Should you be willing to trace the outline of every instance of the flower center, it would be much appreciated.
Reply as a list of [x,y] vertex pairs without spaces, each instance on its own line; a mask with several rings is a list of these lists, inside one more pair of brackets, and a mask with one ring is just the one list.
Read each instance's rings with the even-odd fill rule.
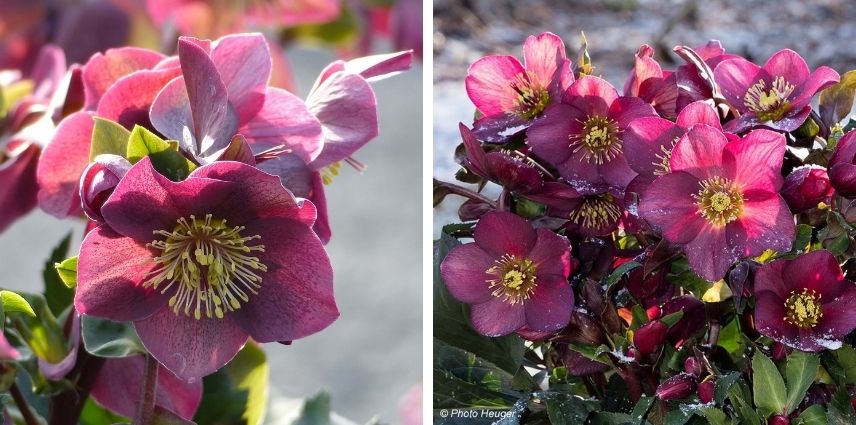
[[653,173],[655,176],[659,176],[671,173],[670,162],[670,157],[675,146],[680,139],[680,137],[676,137],[669,145],[660,145],[660,152],[655,154],[655,157],[659,160],[652,163],[655,167]]
[[614,202],[614,198],[609,194],[600,194],[600,195],[585,197],[581,205],[577,208],[571,211],[569,218],[575,224],[591,229],[601,229],[607,227],[621,216],[621,208]]
[[791,84],[781,76],[777,76],[773,81],[770,88],[767,88],[767,84],[764,80],[760,80],[748,89],[744,96],[744,103],[746,107],[752,111],[763,121],[775,121],[783,118],[790,108],[788,100],[789,96],[793,93],[795,86]]
[[737,186],[727,179],[716,176],[708,179],[701,182],[699,193],[693,196],[699,209],[699,213],[712,224],[716,226],[723,226],[737,219],[740,215],[743,208],[743,195]]
[[513,304],[521,303],[530,297],[537,285],[536,278],[536,267],[532,260],[526,258],[522,258],[506,254],[501,259],[497,260],[495,265],[485,271],[494,277],[486,281],[493,290],[492,295],[496,297],[501,298],[506,302]]
[[821,295],[810,289],[804,289],[799,293],[792,291],[790,297],[785,301],[786,313],[786,320],[791,323],[801,328],[810,328],[815,326],[823,315],[822,312]]
[[511,87],[516,94],[516,98],[514,102],[514,113],[527,120],[530,120],[540,116],[549,104],[550,98],[548,90],[535,82],[530,76],[528,72],[524,73],[519,73],[511,83]]
[[584,155],[582,159],[589,163],[593,162],[598,165],[606,163],[610,161],[622,152],[622,146],[618,136],[619,133],[616,121],[609,118],[595,115],[589,116],[583,124],[583,131],[578,135],[570,135],[571,142],[570,146],[574,153],[584,149]]
[[328,185],[332,183],[333,179],[339,175],[342,166],[341,161],[337,161],[333,163],[321,168],[319,171],[322,181],[324,185]]
[[223,318],[225,312],[238,310],[249,298],[248,293],[256,294],[262,280],[258,272],[267,272],[267,267],[259,261],[258,257],[247,255],[252,252],[264,252],[264,245],[258,244],[247,246],[250,241],[262,239],[259,235],[244,237],[239,233],[246,228],[242,226],[231,227],[226,225],[226,220],[213,219],[208,213],[203,221],[190,214],[189,219],[180,218],[172,231],[157,230],[154,234],[164,236],[164,240],[155,240],[146,246],[161,250],[160,256],[153,258],[159,267],[152,271],[149,279],[142,285],[165,293],[175,285],[177,287],[168,303],[176,315],[181,311],[188,316],[193,308],[193,315],[197,320],[203,316]]

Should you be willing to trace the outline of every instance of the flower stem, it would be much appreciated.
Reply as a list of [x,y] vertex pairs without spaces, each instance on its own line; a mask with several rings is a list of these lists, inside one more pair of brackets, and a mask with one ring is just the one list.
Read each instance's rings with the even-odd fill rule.
[[142,391],[140,404],[138,410],[136,424],[143,425],[150,425],[153,423],[156,398],[157,379],[158,369],[158,362],[149,354],[147,353],[144,371],[144,382]]
[[709,333],[708,340],[708,346],[713,347],[717,345],[720,328],[720,324],[718,320],[711,320]]
[[433,183],[435,189],[436,188],[440,187],[447,190],[451,193],[471,199],[479,201],[487,204],[496,209],[496,203],[490,199],[481,194],[466,188],[451,183],[439,181],[435,179]]
[[500,211],[507,211],[509,210],[509,206],[507,201],[510,193],[507,188],[503,188],[501,193],[499,196],[497,209]]
[[38,425],[38,422],[31,411],[28,404],[21,393],[17,386],[17,384],[13,382],[10,388],[10,392],[14,401],[23,417],[24,421],[27,425]]

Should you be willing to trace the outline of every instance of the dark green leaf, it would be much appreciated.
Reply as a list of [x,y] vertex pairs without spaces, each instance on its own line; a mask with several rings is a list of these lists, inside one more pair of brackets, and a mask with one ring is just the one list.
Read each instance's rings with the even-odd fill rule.
[[719,377],[718,377],[715,382],[714,401],[715,399],[716,404],[721,405],[724,401],[726,397],[731,386],[736,382],[741,379],[741,374],[738,372],[731,372],[727,374]]
[[754,403],[760,409],[764,409],[770,413],[781,413],[785,411],[787,407],[787,399],[784,380],[773,362],[761,352],[759,351],[754,354],[752,361]]
[[841,75],[840,81],[836,84],[822,91],[819,97],[819,109],[822,120],[829,126],[836,124],[849,115],[852,108],[856,91],[856,71],[849,71]]
[[245,423],[242,417],[248,398],[248,391],[236,389],[224,368],[203,379],[203,396],[199,407],[194,417],[194,421],[199,425],[217,425]]
[[535,394],[545,404],[550,423],[554,425],[572,425],[584,423],[591,413],[599,410],[600,404],[597,400],[585,399],[575,395],[560,393],[549,393],[544,392]]
[[795,425],[826,425],[828,422],[826,413],[821,405],[812,405],[804,410],[793,423]]
[[150,131],[141,126],[136,125],[133,130],[128,141],[127,152],[127,158],[133,165],[146,156],[150,157],[154,168],[167,177],[174,181],[184,180],[195,167],[195,166],[177,151],[177,146],[175,142],[171,143],[165,141]]
[[618,282],[623,276],[636,268],[641,266],[642,264],[634,261],[630,261],[621,265],[612,272],[606,279],[606,283],[607,287],[611,286]]
[[60,263],[67,258],[72,236],[70,231],[52,251],[49,259],[45,262],[43,270],[43,277],[45,285],[44,297],[52,313],[58,316],[70,306],[73,300],[74,291],[64,283],[55,267],[56,263]]
[[81,321],[83,342],[86,350],[93,355],[100,357],[126,357],[146,352],[133,327],[130,323],[115,322],[91,316],[83,315]]
[[798,351],[794,351],[788,356],[785,368],[785,375],[787,379],[787,401],[785,413],[790,414],[800,403],[809,387],[816,378],[820,364],[819,358],[815,355],[805,353]]
[[846,384],[856,384],[856,350],[849,345],[845,344],[839,349],[831,352],[831,355],[834,356],[841,368],[843,373],[843,379]]

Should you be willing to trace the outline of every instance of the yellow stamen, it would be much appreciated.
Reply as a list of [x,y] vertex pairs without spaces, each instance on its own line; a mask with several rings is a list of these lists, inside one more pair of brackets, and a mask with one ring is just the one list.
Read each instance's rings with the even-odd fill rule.
[[698,212],[714,226],[723,226],[737,219],[742,212],[743,204],[744,201],[742,191],[734,184],[727,179],[716,176],[700,182],[700,191],[693,196],[696,200],[696,204],[699,208]]
[[493,290],[492,295],[496,297],[501,298],[506,302],[513,304],[521,303],[530,297],[537,285],[536,278],[536,266],[530,259],[518,257],[506,254],[499,260],[497,260],[495,265],[486,270],[486,274],[494,276],[486,281]]
[[616,122],[610,118],[595,115],[588,117],[583,123],[583,131],[579,134],[570,135],[570,146],[574,153],[584,150],[584,155],[581,157],[581,161],[592,162],[599,165],[607,163],[617,156],[622,153],[622,144],[618,137],[619,131]]
[[745,106],[756,114],[761,121],[775,121],[781,119],[790,109],[789,97],[793,92],[796,87],[781,76],[777,76],[773,81],[770,88],[767,90],[767,84],[764,80],[760,80],[748,89],[743,98]]
[[784,304],[786,308],[786,320],[791,323],[801,328],[810,328],[815,326],[823,315],[822,312],[821,295],[810,289],[804,289],[799,293],[792,291],[791,294]]

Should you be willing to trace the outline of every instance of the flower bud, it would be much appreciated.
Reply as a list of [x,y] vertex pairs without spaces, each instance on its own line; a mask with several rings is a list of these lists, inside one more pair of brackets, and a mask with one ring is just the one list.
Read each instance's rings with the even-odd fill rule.
[[790,421],[788,417],[783,415],[775,415],[770,417],[768,421],[768,425],[789,425]]
[[847,198],[852,198],[856,197],[856,164],[853,163],[856,158],[856,132],[851,131],[844,135],[838,142],[828,164],[828,173],[830,182],[838,194]]
[[715,382],[713,380],[709,380],[698,384],[697,393],[699,398],[701,402],[706,404],[711,402],[714,397]]
[[94,221],[103,221],[100,211],[102,206],[118,184],[121,179],[132,166],[124,157],[109,154],[97,155],[94,161],[82,173],[79,186],[79,194],[85,214]]
[[633,338],[633,344],[641,355],[645,355],[653,353],[661,347],[665,341],[669,326],[658,320],[647,323],[635,331]]
[[688,357],[684,363],[684,370],[685,372],[694,376],[698,378],[702,372],[702,366],[698,359],[694,357]]
[[793,212],[798,213],[804,212],[810,209],[817,207],[818,203],[828,201],[834,192],[834,190],[830,182],[826,169],[816,166],[805,166],[794,169],[785,179],[781,190],[781,194]]
[[692,375],[685,373],[681,373],[674,376],[661,383],[656,390],[657,397],[664,401],[668,401],[685,398],[692,394],[696,389],[696,380]]

